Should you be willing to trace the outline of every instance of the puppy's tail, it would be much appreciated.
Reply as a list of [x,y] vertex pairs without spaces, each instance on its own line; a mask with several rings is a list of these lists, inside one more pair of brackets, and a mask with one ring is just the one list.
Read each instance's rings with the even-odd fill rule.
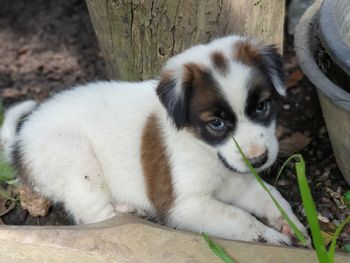
[[16,140],[16,133],[18,126],[22,119],[32,112],[37,106],[37,102],[32,100],[28,100],[15,105],[9,108],[5,113],[3,123],[0,129],[0,141],[3,147],[4,153],[7,160],[11,161],[11,149]]

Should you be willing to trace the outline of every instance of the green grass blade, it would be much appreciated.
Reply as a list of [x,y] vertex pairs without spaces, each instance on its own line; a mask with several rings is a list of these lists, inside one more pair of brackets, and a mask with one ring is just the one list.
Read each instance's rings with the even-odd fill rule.
[[328,256],[323,240],[318,220],[316,208],[313,200],[311,194],[307,181],[305,173],[305,163],[301,155],[298,155],[299,160],[295,164],[299,188],[301,194],[303,206],[304,207],[308,223],[311,231],[313,244],[316,250],[317,256],[320,263],[328,263],[329,261]]
[[332,241],[329,250],[328,254],[329,258],[329,262],[332,263],[334,262],[334,257],[335,251],[336,241],[338,238],[341,232],[345,226],[346,224],[350,223],[350,216],[348,216],[337,228],[332,239]]
[[202,236],[206,241],[208,245],[212,252],[220,258],[221,258],[223,262],[228,263],[236,263],[225,251],[222,247],[210,239],[208,235],[206,233],[202,232]]
[[307,241],[304,236],[302,232],[298,229],[294,222],[291,220],[287,214],[274,197],[266,186],[264,182],[258,175],[256,171],[252,166],[247,158],[244,154],[238,143],[234,137],[233,138],[233,139],[238,149],[246,164],[249,168],[251,172],[262,187],[269,195],[271,198],[273,202],[283,217],[285,219],[295,235],[298,239],[303,245],[307,245]]

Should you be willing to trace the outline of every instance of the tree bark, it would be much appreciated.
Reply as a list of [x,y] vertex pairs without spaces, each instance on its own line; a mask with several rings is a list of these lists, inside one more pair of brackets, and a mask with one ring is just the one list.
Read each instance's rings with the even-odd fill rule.
[[157,76],[161,67],[168,58],[195,44],[208,42],[214,38],[231,34],[237,34],[253,36],[263,40],[268,43],[274,43],[282,50],[284,13],[285,0],[167,0],[86,0],[95,31],[97,35],[106,62],[109,75],[111,79],[131,80],[140,80],[153,78]]

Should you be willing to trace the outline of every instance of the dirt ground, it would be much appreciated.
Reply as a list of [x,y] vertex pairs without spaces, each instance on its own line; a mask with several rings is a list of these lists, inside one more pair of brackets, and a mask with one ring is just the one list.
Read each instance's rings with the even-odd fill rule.
[[[28,1],[22,0],[13,1],[9,0],[2,0],[0,11],[0,90],[3,102],[6,107],[18,101],[31,98],[41,101],[53,94],[77,84],[100,79],[107,79],[106,70],[99,47],[88,16],[87,9],[83,0],[63,0],[59,1],[37,0]],[[308,178],[320,217],[322,229],[327,232],[331,232],[350,212],[341,202],[341,196],[350,188],[344,180],[337,167],[327,133],[315,89],[298,68],[292,46],[293,42],[292,36],[286,35],[285,50],[286,69],[289,74],[289,78],[287,82],[288,94],[281,104],[278,133],[281,138],[281,153],[278,161],[273,169],[263,177],[269,182],[273,182],[278,168],[293,151],[300,151],[306,160]],[[33,217],[18,205],[0,217],[0,223],[4,224],[57,225],[73,223],[59,205],[52,207],[48,216],[42,217]],[[301,220],[305,222],[294,170],[292,166],[288,166],[282,177],[277,183],[277,187],[292,205]],[[344,231],[343,238],[350,236],[350,226]]]

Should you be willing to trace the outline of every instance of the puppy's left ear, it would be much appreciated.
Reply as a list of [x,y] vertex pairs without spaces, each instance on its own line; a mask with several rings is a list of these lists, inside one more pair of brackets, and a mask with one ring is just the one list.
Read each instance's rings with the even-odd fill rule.
[[277,49],[274,45],[268,45],[270,46],[265,46],[260,50],[261,54],[262,66],[263,70],[269,77],[276,90],[280,95],[285,96],[286,94],[286,89],[284,83],[286,76],[283,67],[283,59]]
[[184,128],[188,122],[189,95],[190,91],[190,87],[185,87],[181,76],[176,76],[176,73],[164,72],[162,77],[157,88],[157,94],[161,102],[167,111],[168,114],[172,119],[177,129]]

